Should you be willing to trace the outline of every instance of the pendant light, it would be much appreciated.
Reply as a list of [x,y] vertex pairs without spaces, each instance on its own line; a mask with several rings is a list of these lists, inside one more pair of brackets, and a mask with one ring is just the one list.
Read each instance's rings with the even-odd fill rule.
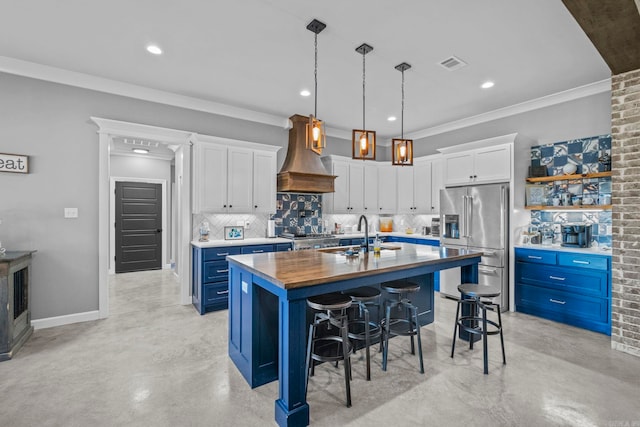
[[413,166],[413,140],[408,139],[404,139],[404,72],[412,67],[406,63],[401,63],[394,68],[402,72],[402,86],[401,84],[402,92],[401,117],[401,139],[392,139],[392,165],[405,166]]
[[365,55],[373,50],[373,47],[365,43],[361,44],[355,51],[362,54],[363,69],[362,78],[362,85],[363,91],[362,102],[363,116],[362,129],[352,129],[352,159],[369,160],[376,160],[376,131],[366,130],[365,121],[365,86],[366,80]]
[[317,119],[317,79],[318,57],[317,38],[318,34],[326,28],[327,25],[315,19],[305,27],[314,33],[315,62],[314,69],[314,79],[315,83],[314,88],[314,114],[309,116],[309,121],[306,127],[306,147],[311,150],[320,155],[323,149],[326,145],[324,124],[323,121]]

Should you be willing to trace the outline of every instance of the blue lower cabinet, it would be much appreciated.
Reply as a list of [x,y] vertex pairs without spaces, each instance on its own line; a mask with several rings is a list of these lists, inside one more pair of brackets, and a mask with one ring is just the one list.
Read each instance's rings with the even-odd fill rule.
[[204,248],[192,247],[193,268],[192,277],[192,303],[200,314],[204,314],[210,311],[228,309],[228,287],[229,267],[225,256],[241,254],[254,254],[266,252],[283,251],[291,250],[291,243],[280,243],[276,244],[237,246]]
[[587,254],[516,248],[515,283],[515,295],[516,311],[538,316],[609,335],[611,334],[611,280],[610,257],[603,255]]

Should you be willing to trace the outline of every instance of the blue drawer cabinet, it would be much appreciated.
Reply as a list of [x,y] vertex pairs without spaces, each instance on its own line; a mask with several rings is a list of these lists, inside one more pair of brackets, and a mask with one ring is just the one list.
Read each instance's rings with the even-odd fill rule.
[[516,248],[515,285],[515,295],[516,311],[538,316],[610,335],[611,331],[611,280],[610,257],[603,255]]
[[291,251],[292,249],[292,245],[289,243],[279,243],[275,245],[276,249],[276,251]]
[[248,254],[291,250],[291,243],[280,243],[276,244],[235,246],[204,248],[192,247],[192,303],[197,310],[201,314],[211,311],[226,309],[228,305],[228,284],[229,268],[226,259],[228,255]]
[[577,266],[587,269],[593,269],[605,271],[610,271],[610,258],[596,255],[586,254],[586,255],[570,253],[558,253],[558,265],[574,267]]
[[273,252],[274,250],[274,246],[272,245],[255,245],[251,246],[241,247],[241,253],[244,254],[254,254],[268,252]]

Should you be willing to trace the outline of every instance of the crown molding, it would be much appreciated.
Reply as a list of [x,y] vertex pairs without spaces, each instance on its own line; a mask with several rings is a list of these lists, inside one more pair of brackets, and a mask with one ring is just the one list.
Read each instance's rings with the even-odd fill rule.
[[[0,72],[8,73],[71,86],[184,108],[289,129],[291,124],[287,118],[192,97],[185,96],[104,78],[21,60],[0,55]],[[611,79],[605,79],[600,81],[477,115],[431,127],[405,135],[409,139],[416,140],[503,118],[605,92],[611,91]],[[327,126],[327,136],[347,140],[351,140],[351,131]],[[390,146],[390,138],[380,138],[379,146]]]
[[546,107],[606,92],[611,90],[611,78],[596,82],[524,102],[466,118],[446,123],[409,134],[407,137],[414,140],[444,133],[479,124]]
[[288,119],[279,116],[231,106],[211,101],[181,95],[100,77],[16,59],[0,55],[0,71],[8,73],[71,86],[153,102],[215,114],[279,127],[286,128]]

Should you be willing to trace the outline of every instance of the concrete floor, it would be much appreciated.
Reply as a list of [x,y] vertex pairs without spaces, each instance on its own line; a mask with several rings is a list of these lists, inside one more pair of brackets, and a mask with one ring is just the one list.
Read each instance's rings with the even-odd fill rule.
[[[104,320],[38,330],[12,360],[0,363],[0,426],[254,426],[273,425],[274,401],[277,397],[277,381],[251,391],[227,356],[227,331],[226,310],[201,316],[190,306],[179,306],[179,287],[169,270],[115,275],[111,281],[111,316]],[[504,315],[507,366],[501,364],[499,337],[490,337],[490,374],[483,376],[481,346],[471,352],[459,341],[454,360],[449,357],[455,302],[436,297],[436,322],[422,329],[426,373],[420,376],[416,357],[409,354],[408,338],[398,337],[392,340],[388,372],[380,371],[381,355],[375,352],[371,382],[364,381],[364,362],[356,355],[353,368],[353,408],[345,408],[342,367],[319,366],[310,382],[308,398],[311,409],[311,424],[315,426],[621,426],[640,426],[640,358],[610,350],[610,337],[517,313]]]

